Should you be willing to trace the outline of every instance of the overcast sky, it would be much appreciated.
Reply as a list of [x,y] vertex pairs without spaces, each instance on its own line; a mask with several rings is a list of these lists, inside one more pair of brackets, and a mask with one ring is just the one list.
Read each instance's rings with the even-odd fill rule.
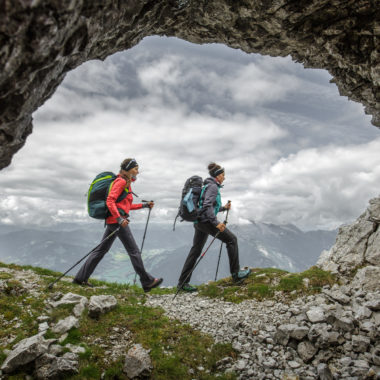
[[[173,38],[150,37],[131,50],[113,55],[105,60],[88,62],[68,74],[54,95],[34,115],[34,131],[23,148],[14,158],[11,165],[0,172],[0,221],[11,224],[45,224],[88,221],[85,195],[92,178],[101,171],[118,171],[120,163],[125,157],[135,157],[140,165],[140,175],[133,189],[141,198],[154,199],[157,206],[152,214],[152,221],[171,222],[176,214],[182,186],[187,177],[196,174],[207,177],[206,166],[213,160],[226,168],[226,180],[222,195],[223,201],[232,200],[231,222],[242,223],[252,220],[282,224],[292,223],[303,229],[332,228],[355,220],[366,207],[369,199],[380,194],[380,130],[370,124],[370,117],[365,115],[362,105],[340,97],[336,85],[328,83],[331,77],[326,71],[307,69],[288,58],[275,58],[249,54],[220,45],[195,45]],[[132,220],[141,221],[146,219],[146,210],[133,212]]]

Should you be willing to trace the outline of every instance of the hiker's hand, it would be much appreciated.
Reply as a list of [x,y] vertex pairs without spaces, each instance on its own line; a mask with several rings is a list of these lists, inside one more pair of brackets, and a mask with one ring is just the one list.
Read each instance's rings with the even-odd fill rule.
[[216,227],[220,232],[224,232],[225,228],[226,228],[225,224],[221,223],[219,223]]
[[228,202],[224,207],[225,210],[230,210],[231,208],[231,202]]
[[145,207],[149,207],[151,210],[154,206],[154,202],[152,201],[148,202],[147,201],[147,206]]
[[124,228],[129,224],[129,220],[128,219],[124,219],[120,225],[122,225],[120,226]]
[[124,228],[129,224],[129,220],[125,218],[121,218],[121,217],[117,219],[119,225]]

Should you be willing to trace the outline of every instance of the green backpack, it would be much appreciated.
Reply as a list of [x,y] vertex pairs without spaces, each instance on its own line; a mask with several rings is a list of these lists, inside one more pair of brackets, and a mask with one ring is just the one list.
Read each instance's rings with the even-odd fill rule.
[[[97,219],[105,219],[111,215],[109,210],[106,204],[106,200],[109,193],[111,189],[113,183],[117,176],[111,172],[102,172],[96,176],[92,182],[88,191],[87,204],[88,213],[90,217]],[[128,191],[126,190],[121,194],[116,201],[116,203],[120,202],[128,195]]]

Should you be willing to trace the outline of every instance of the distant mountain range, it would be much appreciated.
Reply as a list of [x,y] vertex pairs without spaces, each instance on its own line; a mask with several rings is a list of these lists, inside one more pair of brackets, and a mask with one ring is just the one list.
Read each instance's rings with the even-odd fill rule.
[[[0,262],[37,266],[64,272],[100,242],[104,230],[102,223],[91,223],[87,224],[62,224],[47,228],[22,228],[0,224]],[[241,225],[230,225],[229,228],[238,236],[241,266],[262,267],[274,267],[296,272],[304,270],[315,264],[322,250],[331,248],[335,240],[338,230],[330,231],[318,230],[305,232],[292,225],[278,225],[262,223],[252,223]],[[151,223],[148,228],[143,253],[145,267],[154,276],[164,277],[164,286],[176,285],[182,267],[192,243],[193,228],[190,223],[179,223],[173,233],[171,225],[165,224]],[[124,248],[117,239],[110,251],[98,266],[93,276],[99,279],[117,282],[133,282],[134,272]],[[191,282],[197,284],[214,279],[221,242],[216,241],[194,272]],[[218,278],[229,276],[228,259],[225,246],[223,246]],[[140,247],[145,226],[144,224],[130,224],[137,243]],[[78,268],[74,268],[69,274],[75,274]]]

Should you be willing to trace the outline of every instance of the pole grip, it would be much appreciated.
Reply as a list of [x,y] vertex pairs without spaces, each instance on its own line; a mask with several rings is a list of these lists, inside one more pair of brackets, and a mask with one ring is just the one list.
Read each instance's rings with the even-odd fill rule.
[[[228,221],[228,217],[229,211],[231,209],[227,209],[226,217],[223,223],[223,224],[227,225]],[[231,200],[228,200],[228,204],[231,203]]]

